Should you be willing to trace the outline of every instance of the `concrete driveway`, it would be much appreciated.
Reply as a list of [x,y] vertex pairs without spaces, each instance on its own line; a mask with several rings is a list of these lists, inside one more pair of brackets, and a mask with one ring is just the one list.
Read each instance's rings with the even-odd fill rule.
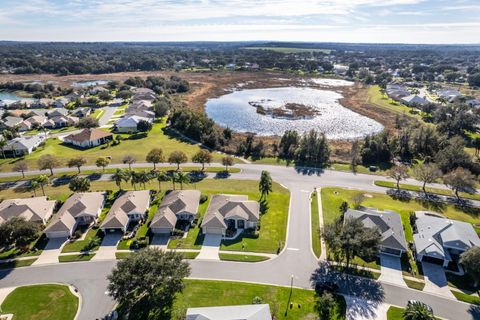
[[345,297],[347,307],[346,314],[346,320],[387,320],[387,312],[390,305],[384,303],[369,301],[349,296]]
[[50,264],[55,263],[59,263],[58,258],[65,243],[66,242],[67,238],[53,238],[55,239],[50,239],[47,244],[43,251],[38,258],[33,264],[34,265]]
[[219,251],[222,238],[222,236],[221,235],[213,234],[206,234],[203,242],[201,250],[199,254],[196,259],[203,260],[219,260]]
[[162,250],[166,250],[167,248],[170,237],[170,235],[166,234],[165,235],[159,234],[155,235],[154,235],[150,244],[150,248],[153,248]]
[[108,232],[106,233],[98,250],[92,260],[108,260],[115,259],[115,253],[117,250],[117,245],[123,236],[123,232],[117,231],[119,232]]
[[440,265],[424,262],[422,262],[422,266],[425,280],[425,286],[423,290],[424,291],[444,296],[445,297],[454,299],[455,298],[451,292],[448,286],[448,281],[447,281],[444,268]]
[[406,283],[404,282],[402,272],[401,265],[401,261],[399,257],[389,256],[391,255],[380,254],[381,272],[379,279],[379,281],[387,282],[401,286],[407,287]]

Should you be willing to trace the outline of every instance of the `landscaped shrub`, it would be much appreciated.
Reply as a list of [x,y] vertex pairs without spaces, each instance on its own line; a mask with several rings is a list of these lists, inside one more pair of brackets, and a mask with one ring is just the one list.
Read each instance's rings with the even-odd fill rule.
[[200,198],[200,204],[201,204],[205,203],[208,199],[208,197],[209,196],[205,195],[202,194]]

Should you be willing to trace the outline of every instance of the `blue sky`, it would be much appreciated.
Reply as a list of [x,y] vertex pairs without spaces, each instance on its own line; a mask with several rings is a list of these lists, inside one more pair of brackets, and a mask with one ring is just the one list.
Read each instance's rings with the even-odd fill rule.
[[62,41],[190,41],[194,40],[219,41],[262,40],[332,42],[426,43],[480,43],[480,0],[320,0],[316,1],[286,0],[282,1],[224,0],[21,0],[0,0],[0,40]]

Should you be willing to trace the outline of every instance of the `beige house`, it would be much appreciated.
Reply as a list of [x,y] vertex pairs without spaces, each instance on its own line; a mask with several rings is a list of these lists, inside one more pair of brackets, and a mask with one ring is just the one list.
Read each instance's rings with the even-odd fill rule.
[[250,201],[246,195],[225,195],[221,194],[212,196],[211,201],[201,225],[202,232],[206,234],[220,234],[225,235],[227,228],[240,229],[255,228],[258,223],[260,215],[260,204],[256,201]]
[[64,142],[82,148],[87,148],[94,147],[99,145],[104,144],[113,139],[113,135],[109,132],[94,128],[88,128],[90,129],[85,129],[78,133],[69,135],[64,138]]
[[153,233],[159,233],[166,234],[171,232],[175,227],[178,220],[182,220],[191,223],[193,220],[198,210],[201,192],[197,190],[177,190],[169,193],[164,197],[150,225],[150,227]]
[[136,221],[142,220],[146,217],[146,213],[150,205],[150,190],[142,190],[140,191],[128,191],[126,192],[116,199],[102,224],[100,227],[103,232],[112,231],[119,231],[126,232],[130,223]]
[[93,192],[89,193],[75,193],[67,199],[58,212],[56,216],[44,231],[48,238],[55,238],[68,237],[73,235],[77,227],[81,225],[88,225],[95,221],[99,216],[104,205],[105,195],[103,192]]
[[52,200],[47,200],[47,197],[33,197],[35,198],[13,199],[8,199],[3,201],[0,205],[0,224],[14,217],[20,217],[26,220],[42,224],[46,224],[49,218],[52,216],[56,201]]

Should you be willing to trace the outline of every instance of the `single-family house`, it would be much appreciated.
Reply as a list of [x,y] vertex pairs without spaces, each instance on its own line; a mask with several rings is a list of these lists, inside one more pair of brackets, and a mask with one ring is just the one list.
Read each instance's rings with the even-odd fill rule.
[[149,118],[153,120],[155,118],[155,114],[153,111],[138,109],[128,109],[128,107],[125,111],[125,117],[128,116],[136,116],[145,118]]
[[28,117],[39,116],[46,117],[48,110],[49,109],[30,109],[25,113]]
[[147,211],[150,205],[150,190],[142,190],[140,191],[128,191],[124,193],[116,199],[100,227],[101,230],[105,232],[119,231],[126,232],[130,223],[145,219]]
[[210,307],[188,308],[186,314],[186,320],[271,320],[272,318],[268,304],[254,304],[250,305],[223,306],[217,307]]
[[87,107],[80,107],[71,111],[71,114],[76,117],[81,118],[89,116],[91,112],[91,108]]
[[411,95],[409,91],[401,84],[395,83],[391,83],[393,84],[388,84],[386,88],[386,92],[389,97],[395,100],[399,100],[403,98]]
[[88,90],[88,93],[92,95],[95,95],[101,92],[107,92],[109,91],[105,88],[101,86],[96,86]]
[[39,133],[39,134],[31,136],[25,136],[17,137],[7,142],[7,144],[2,148],[6,156],[14,157],[26,155],[31,153],[42,143],[47,139],[47,135],[43,133]]
[[47,113],[48,118],[51,118],[59,116],[67,116],[68,114],[68,110],[64,108],[54,108],[56,109],[49,110]]
[[17,127],[19,132],[24,132],[32,129],[32,124],[29,122],[24,120],[15,127]]
[[444,218],[439,216],[435,216],[428,213],[417,213],[415,222],[416,232],[413,236],[415,245],[416,259],[419,261],[429,262],[443,265],[444,267],[448,266],[450,262],[454,262],[458,261],[459,255],[474,246],[480,246],[480,239],[470,223],[454,220]]
[[65,107],[69,102],[70,101],[66,98],[60,98],[53,101],[52,106],[55,108],[65,108]]
[[20,125],[21,122],[23,122],[23,118],[19,117],[11,116],[6,116],[2,121],[2,127],[7,128],[13,128],[19,125]]
[[212,197],[208,208],[201,224],[202,232],[206,234],[220,234],[225,235],[228,228],[233,229],[257,228],[256,227],[260,218],[260,204],[256,201],[248,200],[248,196],[244,195],[228,195],[220,194],[212,196]]
[[368,208],[364,210],[358,210],[348,209],[344,215],[344,219],[359,219],[365,227],[372,228],[376,228],[381,235],[380,252],[383,253],[396,256],[401,256],[403,253],[408,251],[407,247],[402,223],[400,215],[398,213],[391,211],[379,211]]
[[87,128],[78,133],[69,135],[64,138],[64,143],[71,144],[78,147],[84,148],[88,148],[97,146],[108,142],[113,139],[113,135],[109,132],[100,129],[94,128]]
[[46,121],[43,126],[47,128],[60,128],[74,125],[80,120],[76,117],[72,116],[54,116]]
[[0,205],[0,224],[12,218],[16,217],[23,218],[27,221],[38,223],[44,225],[52,215],[56,202],[55,200],[49,200],[44,195],[43,197],[39,197],[16,199],[8,199],[3,201]]
[[448,101],[452,101],[456,98],[462,96],[462,94],[458,91],[454,89],[444,89],[446,90],[441,90],[437,92],[437,94],[439,97]]
[[411,95],[401,98],[401,100],[405,105],[413,107],[419,106],[423,106],[429,103],[427,100],[417,95]]
[[103,192],[92,192],[88,193],[75,193],[67,199],[51,222],[46,228],[44,232],[49,239],[54,238],[64,238],[72,236],[78,226],[85,225],[89,225],[96,221],[102,210],[104,205],[105,195]]
[[120,133],[133,133],[138,131],[137,126],[138,128],[138,124],[142,121],[145,121],[150,123],[154,122],[152,118],[141,117],[139,116],[133,115],[131,116],[127,116],[123,117],[116,122],[115,125],[115,130]]
[[150,225],[150,228],[153,233],[170,233],[175,227],[178,220],[181,220],[190,223],[193,221],[198,209],[201,193],[199,190],[176,190],[169,193],[163,198],[153,219]]

